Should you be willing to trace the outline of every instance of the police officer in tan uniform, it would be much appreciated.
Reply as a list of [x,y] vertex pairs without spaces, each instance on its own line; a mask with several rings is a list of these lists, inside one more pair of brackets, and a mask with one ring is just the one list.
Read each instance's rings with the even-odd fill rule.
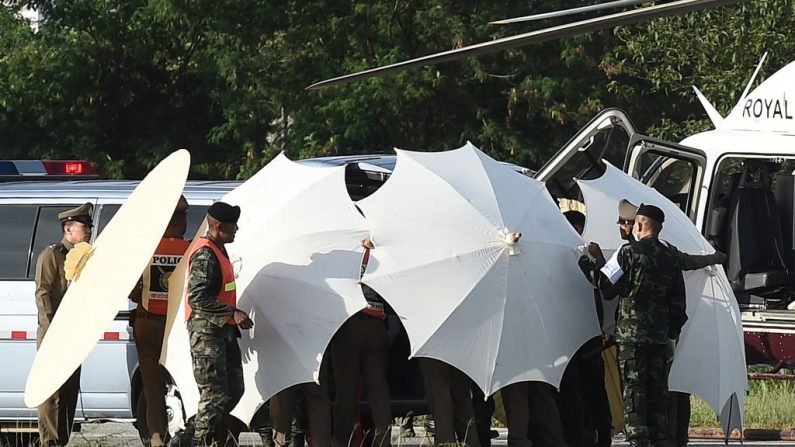
[[187,212],[188,204],[185,198],[181,196],[164,234],[143,275],[142,280],[130,296],[138,304],[134,325],[134,335],[143,387],[143,393],[146,403],[146,414],[136,416],[145,419],[150,436],[148,443],[151,447],[165,447],[168,430],[165,397],[167,389],[166,374],[159,361],[164,336],[166,315],[168,306],[168,278],[188,248],[189,242],[183,239],[187,226]]
[[[349,318],[340,328],[331,341],[331,356],[335,387],[335,404],[333,410],[334,432],[331,443],[335,447],[346,447],[350,445],[353,437],[358,401],[357,389],[360,381],[365,385],[374,425],[373,446],[386,447],[391,446],[391,415],[389,387],[387,380],[387,354],[388,346],[386,317],[383,298],[370,288],[363,284],[363,290],[367,303],[367,307]],[[364,239],[361,244],[365,249],[361,270],[363,275],[369,259],[369,251],[375,248],[370,239]],[[310,434],[315,431],[310,420]]]
[[[62,212],[58,215],[63,231],[63,238],[60,242],[47,246],[39,255],[36,265],[35,279],[36,289],[36,302],[38,309],[37,347],[40,345],[55,315],[68,286],[64,270],[64,264],[67,254],[77,243],[90,241],[93,226],[92,217],[93,207],[89,202],[80,207]],[[41,446],[64,446],[68,443],[74,418],[79,387],[80,371],[79,366],[69,379],[51,396],[38,407],[38,422]]]

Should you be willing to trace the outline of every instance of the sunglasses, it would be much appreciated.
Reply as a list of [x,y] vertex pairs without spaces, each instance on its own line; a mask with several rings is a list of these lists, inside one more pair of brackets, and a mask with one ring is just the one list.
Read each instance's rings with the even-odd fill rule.
[[617,224],[622,225],[634,225],[635,221],[634,220],[620,219],[617,222]]
[[90,228],[93,228],[94,226],[91,218],[87,218],[77,217],[79,218],[74,218],[70,220],[73,222],[77,222],[82,224]]

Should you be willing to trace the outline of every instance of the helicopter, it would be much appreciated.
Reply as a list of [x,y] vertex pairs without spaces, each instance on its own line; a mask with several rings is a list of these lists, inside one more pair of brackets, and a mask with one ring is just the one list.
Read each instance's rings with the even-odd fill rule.
[[[599,177],[605,170],[604,160],[658,191],[682,209],[715,248],[727,254],[726,272],[741,310],[746,350],[746,363],[772,365],[770,372],[755,375],[783,379],[778,373],[782,368],[795,368],[795,62],[790,63],[751,90],[767,55],[760,62],[735,106],[724,118],[696,87],[695,92],[715,128],[686,138],[678,144],[641,135],[626,113],[618,109],[606,109],[593,118],[535,173],[535,178],[545,182],[550,193],[563,206],[583,200],[575,179],[587,180]],[[307,89],[316,90],[414,68],[448,62],[542,42],[684,13],[740,3],[745,0],[680,0],[568,23],[337,77],[310,85]],[[506,23],[543,19],[638,4],[637,0],[619,0],[605,3],[495,22]]]

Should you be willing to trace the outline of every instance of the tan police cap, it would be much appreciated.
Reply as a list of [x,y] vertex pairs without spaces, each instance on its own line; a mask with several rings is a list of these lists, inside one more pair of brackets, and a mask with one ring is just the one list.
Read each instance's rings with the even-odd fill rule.
[[58,218],[62,224],[67,222],[74,221],[88,225],[92,225],[92,217],[93,205],[90,203],[86,203],[78,207],[62,212],[58,214]]
[[634,222],[637,213],[638,207],[633,204],[626,199],[621,199],[618,204],[618,224],[624,224]]

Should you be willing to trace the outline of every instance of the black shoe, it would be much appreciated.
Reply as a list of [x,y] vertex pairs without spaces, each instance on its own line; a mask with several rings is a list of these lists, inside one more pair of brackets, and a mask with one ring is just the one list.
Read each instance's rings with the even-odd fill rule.
[[213,439],[203,439],[193,436],[190,443],[190,447],[218,447],[218,443]]
[[612,438],[610,435],[610,430],[597,430],[597,436],[596,447],[611,447],[612,443]]
[[304,433],[296,432],[297,433],[293,433],[290,439],[289,443],[289,447],[305,447],[305,437]]
[[192,440],[194,435],[195,429],[192,424],[186,424],[185,428],[174,435],[171,439],[169,443],[169,447],[190,447],[192,444]]
[[412,438],[416,436],[416,433],[412,425],[404,425],[400,427],[400,437],[407,438]]

